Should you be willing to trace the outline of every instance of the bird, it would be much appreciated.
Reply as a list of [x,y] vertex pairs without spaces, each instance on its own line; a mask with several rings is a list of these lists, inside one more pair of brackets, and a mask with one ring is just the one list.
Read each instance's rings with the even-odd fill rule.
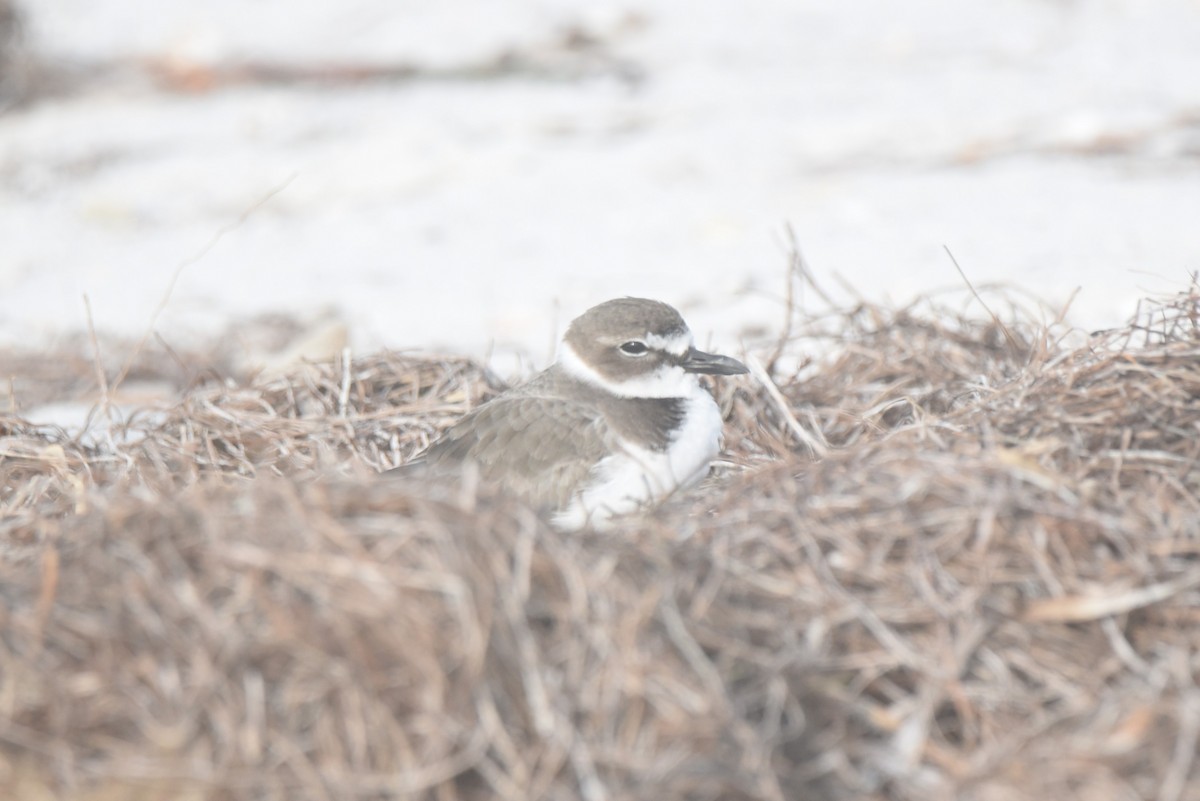
[[465,415],[400,471],[446,476],[468,470],[546,514],[559,530],[604,529],[617,518],[657,504],[676,491],[702,480],[720,447],[723,421],[715,400],[698,376],[747,374],[748,368],[736,359],[699,350],[681,314],[666,302],[625,296],[595,305],[569,323],[553,364],[527,382],[511,388]]

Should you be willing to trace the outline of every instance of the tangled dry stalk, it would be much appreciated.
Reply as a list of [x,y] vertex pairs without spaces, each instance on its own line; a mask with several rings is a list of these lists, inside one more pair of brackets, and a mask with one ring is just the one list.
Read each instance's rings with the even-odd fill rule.
[[[1193,288],[1123,327],[1071,347],[1030,321],[982,322],[936,310],[861,307],[800,329],[787,347],[800,367],[767,390],[745,382],[720,384],[732,473],[612,533],[563,536],[505,498],[373,477],[373,470],[406,458],[495,387],[469,362],[392,355],[310,366],[268,382],[199,381],[170,409],[140,414],[88,440],[0,415],[0,798],[23,799],[824,799],[1179,800],[1200,797],[1200,563],[1200,290]],[[822,331],[837,341],[819,361],[798,358]]]

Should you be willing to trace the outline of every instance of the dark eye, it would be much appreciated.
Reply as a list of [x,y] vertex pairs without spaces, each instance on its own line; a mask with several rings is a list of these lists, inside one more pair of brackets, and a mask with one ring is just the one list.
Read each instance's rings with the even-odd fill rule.
[[625,354],[633,356],[640,356],[645,354],[648,350],[646,344],[640,341],[633,340],[622,344],[620,348]]

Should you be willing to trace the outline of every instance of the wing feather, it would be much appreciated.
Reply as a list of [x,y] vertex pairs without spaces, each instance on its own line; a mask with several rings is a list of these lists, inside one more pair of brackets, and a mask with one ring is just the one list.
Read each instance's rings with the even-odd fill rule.
[[475,463],[485,481],[502,483],[506,490],[539,508],[561,508],[567,504],[596,464],[614,449],[613,436],[597,410],[585,404],[559,398],[527,395],[500,396],[468,414],[427,450],[423,458],[436,471],[458,470],[467,462]]

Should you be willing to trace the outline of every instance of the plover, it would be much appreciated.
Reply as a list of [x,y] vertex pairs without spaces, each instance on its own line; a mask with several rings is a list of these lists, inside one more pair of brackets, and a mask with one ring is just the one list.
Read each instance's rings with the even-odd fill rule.
[[622,297],[595,306],[571,322],[561,342],[555,363],[526,383],[509,390],[467,414],[412,463],[441,475],[473,465],[482,481],[493,482],[550,515],[551,523],[564,530],[603,526],[613,518],[656,503],[703,478],[719,448],[723,422],[716,402],[698,379],[699,374],[733,375],[749,372],[741,361],[697,350],[685,321],[673,307],[659,301]]

